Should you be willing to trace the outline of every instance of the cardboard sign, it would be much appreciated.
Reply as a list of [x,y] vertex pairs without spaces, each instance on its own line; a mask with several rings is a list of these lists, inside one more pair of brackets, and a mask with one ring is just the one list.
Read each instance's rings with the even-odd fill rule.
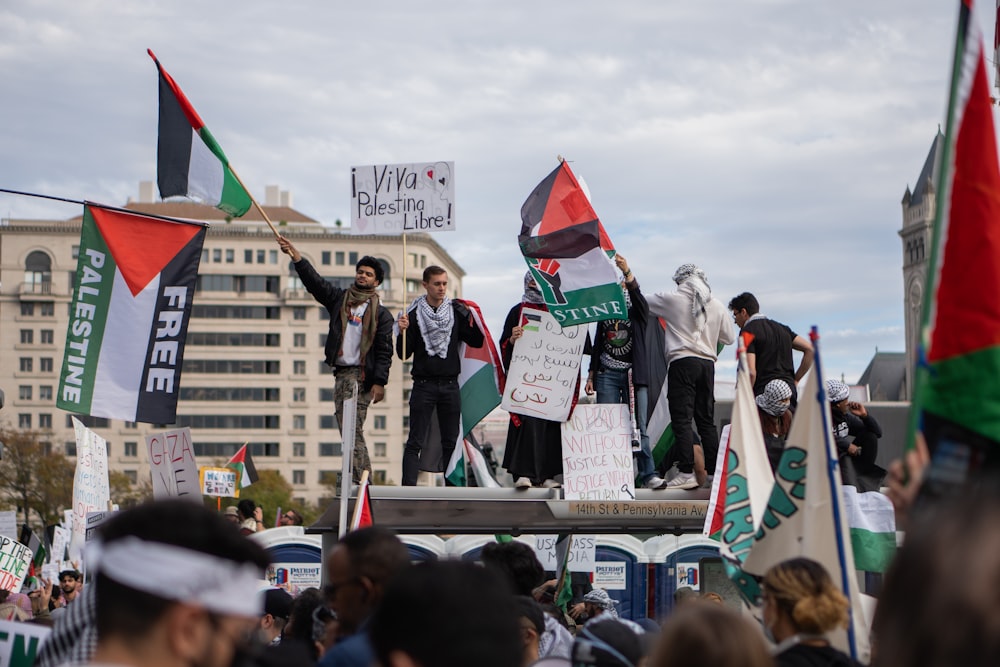
[[596,588],[601,588],[607,590],[627,590],[627,563],[623,561],[596,562],[592,584]]
[[26,546],[15,540],[4,536],[0,536],[0,589],[16,592],[20,591],[23,582],[28,573],[32,558],[32,551]]
[[167,497],[186,497],[198,503],[202,503],[199,471],[193,450],[190,429],[186,427],[145,436],[150,461],[154,498],[159,499]]
[[0,667],[32,667],[42,644],[51,633],[51,628],[33,623],[10,621],[0,621]]
[[[596,564],[596,537],[591,535],[573,535],[568,558],[568,569],[572,572],[593,572]],[[536,535],[534,539],[534,547],[536,555],[546,571],[558,571],[558,562],[556,554],[556,547],[557,535]]]
[[201,467],[200,472],[200,488],[203,495],[223,497],[239,497],[238,475],[235,470],[225,467]]
[[73,490],[73,511],[72,534],[69,552],[71,560],[79,560],[85,540],[87,512],[91,512],[107,510],[110,503],[110,494],[107,453],[107,442],[80,422],[77,418],[73,417],[77,448],[77,462]]
[[455,227],[454,208],[454,162],[435,162],[431,163],[389,164],[351,167],[351,234],[381,234],[396,235],[417,232],[453,231]]
[[520,322],[524,330],[522,337],[515,341],[501,407],[510,412],[563,423],[568,418],[576,388],[587,330],[586,326],[562,327],[549,312],[524,306]]
[[321,588],[322,565],[318,563],[314,564],[306,563],[274,563],[266,570],[266,578],[270,584],[284,589],[295,596],[307,588]]
[[570,419],[562,425],[562,450],[565,499],[570,500],[635,500],[634,474],[631,445],[632,427],[628,406],[620,404],[579,404]]

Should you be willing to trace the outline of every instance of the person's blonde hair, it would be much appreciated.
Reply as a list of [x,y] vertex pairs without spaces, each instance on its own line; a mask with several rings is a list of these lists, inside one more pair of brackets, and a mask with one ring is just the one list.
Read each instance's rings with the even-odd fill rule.
[[701,667],[706,664],[715,667],[772,667],[774,663],[767,646],[758,628],[745,618],[722,604],[702,604],[685,604],[676,609],[665,622],[654,650],[648,662],[648,667]]
[[845,628],[849,620],[849,602],[842,592],[836,588],[826,570],[818,562],[805,558],[797,558],[784,561],[771,568],[764,576],[763,583],[765,595],[775,600],[779,610],[787,615],[798,633],[821,634],[837,628]]

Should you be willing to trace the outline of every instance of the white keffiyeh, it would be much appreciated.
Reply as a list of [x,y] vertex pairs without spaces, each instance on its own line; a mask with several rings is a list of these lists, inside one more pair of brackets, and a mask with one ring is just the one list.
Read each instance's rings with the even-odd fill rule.
[[703,270],[693,264],[685,264],[678,268],[673,277],[677,286],[686,285],[692,290],[691,310],[695,325],[695,332],[703,331],[707,323],[707,306],[711,299],[711,289],[707,281],[707,277]]
[[446,297],[436,310],[427,302],[426,294],[416,299],[411,307],[411,313],[415,308],[418,323],[425,347],[429,355],[439,357],[443,359],[447,357],[451,334],[454,322],[454,309],[450,299]]

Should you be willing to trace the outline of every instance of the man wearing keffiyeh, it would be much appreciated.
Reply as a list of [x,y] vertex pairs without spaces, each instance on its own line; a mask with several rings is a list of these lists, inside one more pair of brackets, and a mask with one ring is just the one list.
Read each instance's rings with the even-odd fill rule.
[[[427,293],[416,299],[397,322],[401,333],[397,340],[397,354],[404,360],[413,354],[412,372],[413,386],[410,397],[409,435],[404,449],[402,477],[402,486],[416,485],[420,467],[420,454],[429,431],[432,415],[436,409],[444,464],[450,460],[458,438],[461,413],[461,399],[458,379],[461,369],[458,343],[463,342],[474,348],[482,347],[485,337],[473,319],[470,311],[461,301],[450,299],[447,294],[448,274],[441,266],[429,266],[424,270],[422,283]],[[416,317],[416,327],[410,319],[411,315]]]

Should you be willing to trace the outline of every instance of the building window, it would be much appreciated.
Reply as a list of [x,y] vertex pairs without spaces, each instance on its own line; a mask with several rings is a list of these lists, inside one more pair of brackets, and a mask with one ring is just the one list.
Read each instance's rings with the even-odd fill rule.
[[35,306],[34,302],[21,302],[20,306],[21,316],[34,316],[34,306]]
[[266,402],[278,402],[280,398],[280,389],[276,387],[250,387],[246,386],[230,387],[208,387],[192,386],[190,387],[181,387],[179,396],[181,400],[202,401],[243,401]]
[[137,482],[137,470],[125,470],[123,471],[130,485],[135,485]]
[[273,249],[269,251],[268,259],[270,264],[275,265],[278,263],[278,251]]
[[20,340],[21,344],[33,344],[33,334],[34,333],[32,329],[20,329]]
[[292,426],[293,430],[305,430],[305,415],[293,415],[293,422]]
[[409,415],[404,415],[402,418],[402,426],[404,430],[409,428]]
[[235,251],[231,248],[227,248],[225,251],[225,262],[230,264],[234,263],[235,255]]
[[40,429],[46,429],[48,430],[52,428],[52,413],[40,413],[39,416],[38,425]]
[[305,442],[293,442],[293,448],[292,453],[293,457],[305,457]]
[[321,251],[321,265],[331,265],[331,251]]
[[75,457],[77,454],[76,442],[65,442],[65,455],[68,457]]
[[385,485],[387,478],[387,474],[385,470],[373,470],[373,484],[378,485]]
[[305,470],[292,470],[292,483],[295,485],[305,485]]
[[79,252],[80,246],[78,245],[72,245],[71,248],[71,255],[72,259],[78,259],[79,257]]
[[418,253],[408,253],[409,266],[413,268],[419,268],[418,257]]
[[213,263],[222,263],[222,249],[216,247],[213,251]]
[[320,484],[327,485],[340,486],[341,473],[336,471],[319,471],[318,480]]
[[29,357],[21,357],[19,360],[19,368],[20,372],[33,372],[33,358]]
[[50,329],[41,329],[40,332],[40,343],[48,345],[54,344],[54,331]]
[[375,457],[387,457],[387,444],[384,442],[375,442],[373,448],[373,452]]
[[378,430],[385,430],[387,427],[387,419],[386,415],[375,415],[373,418],[373,429]]
[[298,375],[306,375],[306,362],[303,360],[293,360],[293,374]]
[[177,428],[188,426],[193,428],[238,430],[243,429],[280,429],[280,415],[248,414],[242,415],[224,414],[218,415],[178,415],[176,419]]
[[342,251],[337,251],[335,254],[335,264],[339,266],[345,265],[345,253]]
[[325,360],[320,360],[318,366],[318,374],[322,375],[330,373],[331,369]]
[[53,396],[53,385],[39,385],[39,399],[44,401],[48,401],[52,400]]
[[210,257],[209,250],[203,248],[201,255],[200,263],[205,264],[209,263]]
[[124,444],[124,457],[137,457],[137,442],[133,441],[125,441]]
[[348,252],[348,264],[355,267],[359,259],[358,252]]
[[28,401],[32,400],[32,393],[33,393],[31,385],[19,385],[19,399],[22,400]]
[[303,387],[294,387],[293,390],[293,402],[305,402],[306,398],[306,389]]
[[294,347],[301,348],[306,346],[306,333],[295,333],[293,337],[293,343]]
[[261,249],[257,251],[257,264],[264,264],[266,259],[266,254],[265,250]]
[[45,253],[41,251],[33,251],[26,257],[25,264],[24,280],[26,291],[35,294],[47,294],[51,292],[51,258]]
[[408,402],[412,393],[412,389],[403,389],[402,393],[404,402]]
[[415,293],[421,290],[422,286],[421,281],[416,280],[407,278],[406,283],[406,287],[407,293]]
[[334,402],[334,388],[320,388],[319,393],[319,398],[320,402]]
[[40,303],[40,315],[44,317],[54,317],[54,303],[49,302],[45,303]]
[[304,307],[298,306],[293,308],[293,320],[300,321],[306,320],[306,308]]
[[44,373],[49,373],[53,372],[54,366],[53,358],[49,357],[40,357],[40,371]]
[[338,442],[336,443],[331,443],[319,443],[319,456],[323,457],[342,456],[342,443]]
[[338,429],[338,424],[335,415],[320,415],[319,421],[319,425],[320,429]]
[[129,429],[137,429],[137,423],[135,422],[124,422],[124,428]]
[[246,249],[244,252],[244,263],[249,264],[253,263],[253,251],[250,249]]
[[66,428],[75,428],[72,420],[73,416],[85,426],[92,429],[97,428],[107,428],[111,422],[107,418],[95,417],[85,415],[66,415]]
[[280,361],[254,360],[195,359],[185,359],[182,370],[186,373],[225,374],[280,374]]
[[18,424],[19,428],[24,429],[32,429],[32,415],[28,413],[20,413],[18,416]]

